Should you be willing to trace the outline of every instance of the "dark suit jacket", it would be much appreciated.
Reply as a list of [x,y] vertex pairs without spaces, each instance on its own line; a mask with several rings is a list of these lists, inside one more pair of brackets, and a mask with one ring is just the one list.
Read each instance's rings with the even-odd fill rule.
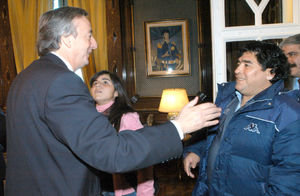
[[6,122],[5,115],[1,109],[0,110],[0,187],[3,179],[4,181],[5,175],[5,162],[3,154],[6,150]]
[[35,196],[39,195],[48,196],[83,196],[98,195],[100,191],[99,182],[93,170],[97,169],[109,172],[122,172],[146,167],[171,157],[180,155],[182,151],[182,145],[178,134],[173,124],[168,122],[159,126],[146,127],[138,131],[122,131],[118,135],[105,116],[96,111],[93,100],[89,93],[88,89],[81,79],[75,74],[67,69],[66,65],[57,57],[51,53],[32,63],[29,67],[16,77],[10,88],[7,103],[7,169],[6,196],[26,195]]

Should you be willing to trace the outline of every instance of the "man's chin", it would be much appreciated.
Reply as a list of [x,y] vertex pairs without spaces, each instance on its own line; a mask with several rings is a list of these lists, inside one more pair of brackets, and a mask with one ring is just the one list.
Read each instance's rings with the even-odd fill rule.
[[84,67],[89,64],[89,61],[88,60],[82,64],[79,68],[80,69]]
[[297,67],[292,67],[294,68],[290,68],[290,74],[291,76],[295,76],[298,70],[297,71]]

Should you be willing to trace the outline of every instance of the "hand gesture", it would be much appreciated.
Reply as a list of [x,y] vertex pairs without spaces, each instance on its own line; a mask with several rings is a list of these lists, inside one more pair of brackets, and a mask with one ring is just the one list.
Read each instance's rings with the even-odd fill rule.
[[179,125],[184,133],[190,133],[196,131],[205,127],[207,127],[218,124],[219,120],[217,119],[221,114],[221,108],[216,107],[216,105],[212,103],[205,103],[198,105],[194,105],[198,102],[198,97],[195,98],[195,99],[191,101],[185,106],[183,108],[175,120]]
[[192,152],[191,152],[184,158],[183,162],[184,168],[184,170],[189,177],[193,178],[195,177],[193,173],[191,172],[191,168],[195,169],[194,168],[196,167],[200,160],[200,157],[196,154]]

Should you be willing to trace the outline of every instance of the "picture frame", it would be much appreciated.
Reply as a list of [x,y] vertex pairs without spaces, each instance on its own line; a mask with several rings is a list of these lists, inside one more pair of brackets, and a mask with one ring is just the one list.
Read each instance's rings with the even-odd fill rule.
[[144,22],[145,34],[145,41],[146,65],[147,77],[172,77],[179,76],[190,75],[190,63],[189,44],[189,40],[188,21],[183,19],[174,19],[172,20],[150,21]]

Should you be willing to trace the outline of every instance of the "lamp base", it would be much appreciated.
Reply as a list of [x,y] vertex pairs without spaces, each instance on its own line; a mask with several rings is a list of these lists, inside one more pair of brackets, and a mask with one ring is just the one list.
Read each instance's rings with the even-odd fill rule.
[[179,112],[169,112],[167,118],[169,120],[173,120],[177,117],[178,113]]

